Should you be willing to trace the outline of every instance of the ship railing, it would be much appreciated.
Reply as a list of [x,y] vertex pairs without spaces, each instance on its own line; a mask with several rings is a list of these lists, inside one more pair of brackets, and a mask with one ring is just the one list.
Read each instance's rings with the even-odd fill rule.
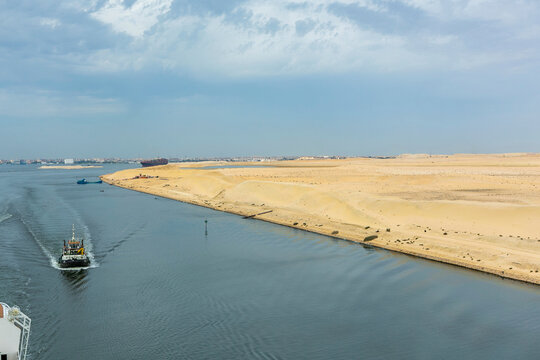
[[29,335],[30,335],[31,319],[21,311],[19,307],[15,306],[11,307],[9,305],[0,302],[0,306],[3,306],[7,311],[6,319],[11,322],[21,330],[19,345],[19,352],[18,356],[19,360],[25,360],[27,354]]

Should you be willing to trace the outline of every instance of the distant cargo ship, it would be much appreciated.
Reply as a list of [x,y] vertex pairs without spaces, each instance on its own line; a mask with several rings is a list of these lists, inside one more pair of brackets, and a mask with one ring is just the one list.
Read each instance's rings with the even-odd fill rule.
[[168,160],[164,158],[156,158],[158,159],[146,160],[141,161],[141,165],[144,167],[147,167],[161,165],[166,165],[168,164]]

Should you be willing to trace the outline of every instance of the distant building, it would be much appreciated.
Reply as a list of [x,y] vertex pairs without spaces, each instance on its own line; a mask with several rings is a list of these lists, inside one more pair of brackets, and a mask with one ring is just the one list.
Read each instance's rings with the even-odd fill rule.
[[68,159],[64,159],[64,164],[68,165],[73,164],[74,164],[74,159],[70,158]]

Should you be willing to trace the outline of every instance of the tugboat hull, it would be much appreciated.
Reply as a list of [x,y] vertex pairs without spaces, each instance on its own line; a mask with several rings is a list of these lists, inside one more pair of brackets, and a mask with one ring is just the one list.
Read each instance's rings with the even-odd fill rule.
[[101,179],[96,181],[87,181],[87,180],[83,178],[83,179],[77,181],[77,184],[101,184],[103,181]]
[[83,259],[62,259],[62,257],[60,257],[58,261],[59,267],[64,268],[85,267],[89,266],[91,261],[87,258]]

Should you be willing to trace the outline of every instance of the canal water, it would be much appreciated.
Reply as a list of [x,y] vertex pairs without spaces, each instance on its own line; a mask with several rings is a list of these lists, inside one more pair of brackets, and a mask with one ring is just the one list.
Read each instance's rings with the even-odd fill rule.
[[[540,354],[540,287],[526,284],[359,245],[272,224],[101,184],[76,185],[76,180],[84,177],[91,182],[100,175],[125,168],[130,165],[106,165],[102,168],[78,170],[40,170],[33,166],[2,166],[0,170],[0,301],[18,305],[31,317],[30,359],[434,359],[537,359]],[[85,241],[93,259],[93,267],[80,271],[62,271],[55,264],[64,240],[70,237],[72,224]],[[203,226],[208,219],[208,234]]]

